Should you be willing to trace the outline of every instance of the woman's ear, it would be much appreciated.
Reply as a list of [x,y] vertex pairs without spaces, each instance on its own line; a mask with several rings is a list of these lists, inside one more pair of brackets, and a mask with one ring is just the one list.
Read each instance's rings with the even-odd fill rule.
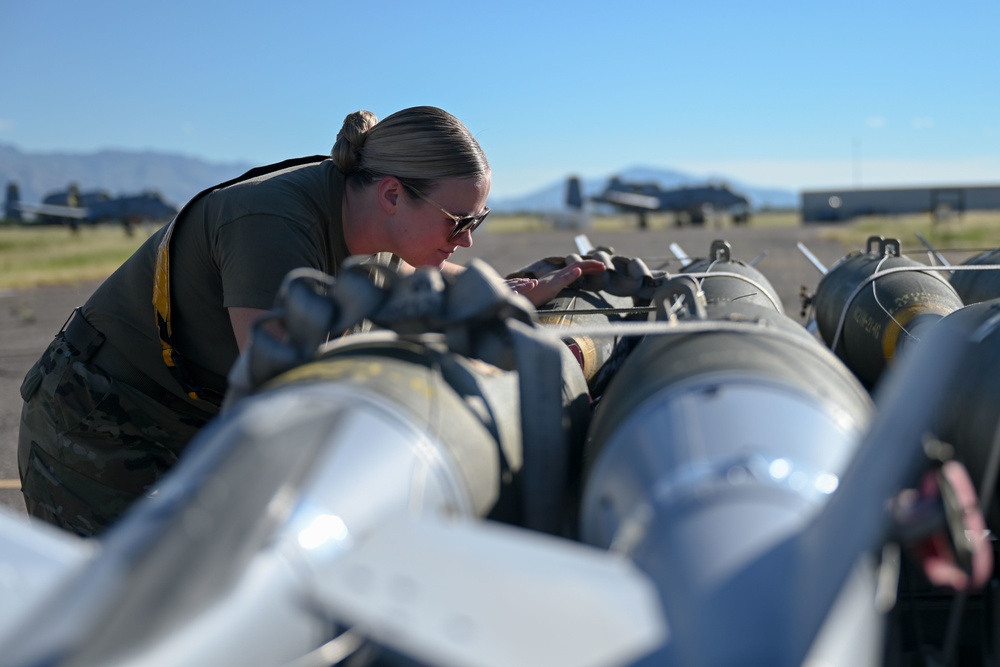
[[397,177],[387,176],[380,180],[377,187],[378,199],[380,206],[385,213],[391,215],[395,214],[399,204],[399,200],[402,195],[402,184]]

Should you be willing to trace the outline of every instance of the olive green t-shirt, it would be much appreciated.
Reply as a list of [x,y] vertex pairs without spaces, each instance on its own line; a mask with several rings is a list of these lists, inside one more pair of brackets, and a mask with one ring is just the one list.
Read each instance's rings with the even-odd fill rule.
[[[225,390],[223,379],[239,354],[227,307],[271,309],[285,275],[294,268],[311,267],[333,275],[348,254],[341,217],[344,177],[328,158],[322,162],[285,169],[213,191],[190,205],[176,222],[170,248],[171,278],[171,316],[176,346],[196,380],[221,393]],[[83,307],[88,320],[145,375],[178,396],[185,395],[163,362],[152,301],[156,250],[166,226],[148,239],[94,294]]]

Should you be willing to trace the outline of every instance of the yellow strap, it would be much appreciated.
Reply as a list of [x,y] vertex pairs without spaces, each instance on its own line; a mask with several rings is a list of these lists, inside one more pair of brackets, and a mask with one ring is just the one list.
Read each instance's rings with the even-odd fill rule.
[[179,215],[175,217],[169,224],[159,245],[156,252],[156,260],[154,272],[153,301],[156,319],[155,325],[160,335],[163,359],[168,367],[174,367],[171,341],[172,337],[172,328],[170,316],[170,262],[169,258],[170,241]]

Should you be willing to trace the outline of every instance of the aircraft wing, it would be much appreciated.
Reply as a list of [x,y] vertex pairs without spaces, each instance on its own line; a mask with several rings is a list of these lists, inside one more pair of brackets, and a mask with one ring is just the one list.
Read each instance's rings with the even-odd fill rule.
[[33,204],[17,203],[16,208],[23,212],[39,215],[46,215],[65,218],[84,219],[88,218],[88,209],[84,208],[49,204]]
[[598,198],[594,199],[597,201],[618,205],[651,210],[658,210],[660,207],[660,200],[658,197],[629,192],[611,190],[604,193]]

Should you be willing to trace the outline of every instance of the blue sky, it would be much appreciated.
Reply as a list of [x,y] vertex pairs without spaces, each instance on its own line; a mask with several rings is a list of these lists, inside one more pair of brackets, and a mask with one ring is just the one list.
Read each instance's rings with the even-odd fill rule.
[[331,0],[217,2],[185,0],[158,3],[127,1],[1,0],[0,5],[0,142],[28,151],[87,152],[103,148],[154,149],[221,161],[270,162],[296,155],[328,151],[345,115],[363,107],[382,117],[403,107],[429,103],[446,109],[465,122],[486,151],[494,172],[493,197],[522,195],[576,173],[588,179],[638,165],[725,176],[748,184],[789,188],[1000,182],[1000,0],[942,2],[861,0],[598,2],[342,2]]

